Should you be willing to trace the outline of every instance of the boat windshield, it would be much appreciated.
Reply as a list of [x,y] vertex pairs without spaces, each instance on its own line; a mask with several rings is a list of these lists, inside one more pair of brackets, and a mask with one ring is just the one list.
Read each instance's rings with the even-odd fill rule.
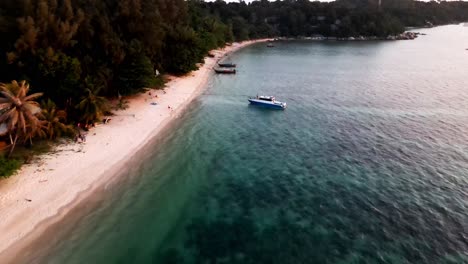
[[265,101],[274,101],[274,97],[259,97],[258,99]]

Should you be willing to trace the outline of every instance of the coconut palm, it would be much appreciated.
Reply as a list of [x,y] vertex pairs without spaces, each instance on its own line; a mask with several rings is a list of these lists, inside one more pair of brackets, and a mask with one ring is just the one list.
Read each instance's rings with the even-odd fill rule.
[[13,81],[8,84],[0,83],[0,136],[9,134],[11,146],[10,155],[13,151],[19,138],[23,137],[26,140],[32,140],[32,137],[36,135],[37,131],[41,127],[41,123],[37,116],[41,110],[38,103],[33,101],[43,95],[40,93],[35,93],[28,96],[29,89],[29,85],[24,81],[19,82]]
[[44,123],[44,131],[47,136],[50,140],[55,139],[64,135],[71,135],[74,131],[72,126],[65,124],[67,117],[66,111],[62,110],[57,110],[56,104],[52,100],[48,99],[49,100],[41,102],[41,110],[40,118]]
[[102,119],[105,113],[110,110],[109,104],[106,98],[97,95],[98,91],[93,92],[91,89],[87,88],[86,91],[86,96],[83,96],[80,102],[76,107],[80,112],[81,120],[87,124],[93,123],[98,120]]
[[47,138],[47,122],[43,120],[39,120],[35,129],[34,130],[29,127],[28,126],[27,132],[23,137],[23,143],[25,143],[29,140],[29,144],[32,145],[32,139],[35,138],[39,138],[43,139]]

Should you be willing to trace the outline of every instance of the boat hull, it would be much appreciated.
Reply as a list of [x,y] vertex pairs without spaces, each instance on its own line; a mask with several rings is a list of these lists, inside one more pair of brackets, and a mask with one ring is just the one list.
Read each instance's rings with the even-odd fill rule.
[[229,68],[235,68],[236,66],[236,64],[226,63],[218,63],[219,68],[220,67]]
[[232,69],[227,70],[215,69],[215,72],[218,74],[236,74],[236,70],[234,69],[230,70]]
[[249,100],[250,104],[252,105],[259,106],[267,108],[275,109],[280,110],[284,110],[286,107],[286,105],[274,104],[266,102],[261,102],[256,100],[250,99]]

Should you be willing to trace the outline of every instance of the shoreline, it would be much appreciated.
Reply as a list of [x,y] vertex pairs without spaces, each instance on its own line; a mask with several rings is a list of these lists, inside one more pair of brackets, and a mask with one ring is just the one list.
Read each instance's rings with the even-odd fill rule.
[[295,41],[299,40],[299,41],[303,40],[310,41],[358,41],[356,42],[363,41],[392,41],[409,40],[413,40],[419,37],[417,36],[423,36],[427,34],[423,33],[410,31],[406,31],[398,35],[393,35],[385,37],[369,36],[356,36],[342,37],[338,37],[319,35],[308,37],[301,37],[291,38],[283,37],[275,38],[275,40],[282,41],[288,41],[292,40]]
[[214,58],[206,57],[205,62],[199,69],[184,76],[172,78],[166,85],[164,90],[151,90],[151,96],[146,92],[129,98],[129,109],[116,111],[109,124],[99,125],[88,132],[87,142],[83,144],[75,143],[58,146],[50,153],[39,156],[38,160],[28,165],[24,165],[18,173],[8,179],[0,181],[0,235],[0,260],[5,261],[13,260],[18,253],[32,242],[40,237],[50,226],[59,222],[81,202],[92,195],[95,191],[104,188],[114,180],[118,179],[127,162],[131,160],[134,154],[141,150],[164,130],[172,121],[176,120],[192,101],[201,94],[213,73],[213,67],[226,56],[255,43],[264,42],[269,39],[262,39],[238,43],[209,52],[215,54]]

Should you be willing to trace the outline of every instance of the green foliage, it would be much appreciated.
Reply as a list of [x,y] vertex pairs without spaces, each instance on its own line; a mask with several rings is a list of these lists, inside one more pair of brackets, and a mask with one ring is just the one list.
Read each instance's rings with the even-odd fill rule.
[[164,62],[166,66],[166,70],[177,74],[181,74],[189,72],[196,69],[195,63],[201,61],[203,55],[199,48],[197,36],[196,32],[192,29],[188,27],[183,26],[179,26],[169,32],[167,37],[165,46],[164,53],[167,57]]
[[44,122],[43,126],[44,133],[50,140],[55,139],[59,137],[66,136],[72,136],[75,132],[73,126],[66,124],[67,119],[67,115],[66,111],[57,109],[56,104],[52,100],[48,99],[49,100],[41,102],[41,110],[40,119]]
[[239,16],[235,16],[237,17],[233,17],[231,21],[233,33],[234,37],[235,35],[236,40],[245,40],[249,38],[249,25],[245,19]]
[[83,95],[80,102],[76,105],[76,109],[80,112],[79,116],[81,117],[80,121],[84,122],[86,124],[93,124],[97,121],[101,120],[104,115],[110,110],[110,105],[106,98],[97,95],[100,89],[95,89],[94,91],[87,87],[85,95]]
[[7,178],[12,175],[21,167],[22,163],[19,161],[15,159],[8,159],[2,156],[0,156],[0,178]]
[[[449,2],[430,2],[406,0],[396,0],[382,1],[382,6],[378,7],[378,1],[347,0],[332,1],[328,3],[316,1],[255,1],[249,4],[244,2],[236,3],[227,3],[220,1],[205,3],[193,0],[189,3],[198,3],[199,9],[192,8],[196,13],[220,18],[221,22],[229,26],[236,41],[251,38],[278,36],[294,37],[301,36],[309,36],[313,34],[321,34],[327,36],[347,37],[352,36],[374,36],[385,37],[402,33],[405,26],[424,26],[429,22],[435,25],[464,21],[468,20],[468,3],[459,1]],[[200,10],[209,10],[204,13]]]
[[41,91],[48,95],[51,98],[56,101],[78,97],[80,93],[79,89],[81,81],[81,64],[79,60],[70,56],[68,56],[62,52],[54,52],[50,47],[47,52],[39,51],[39,57],[40,61],[37,66],[36,79],[38,84],[42,87]]
[[120,97],[117,103],[117,104],[114,109],[117,110],[124,110],[128,109],[129,105],[129,101],[124,99],[125,98]]
[[129,55],[124,61],[121,65],[116,78],[116,86],[121,94],[126,95],[133,94],[141,91],[145,88],[151,87],[157,84],[157,81],[155,76],[155,72],[151,63],[150,59],[143,54],[139,53],[140,54]]

